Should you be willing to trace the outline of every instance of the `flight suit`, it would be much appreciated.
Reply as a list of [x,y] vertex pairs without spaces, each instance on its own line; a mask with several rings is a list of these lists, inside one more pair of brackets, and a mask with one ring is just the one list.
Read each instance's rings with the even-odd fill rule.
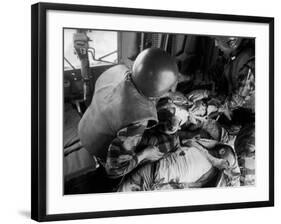
[[[100,165],[105,166],[105,163],[109,163],[109,166],[115,166],[122,167],[123,171],[119,176],[127,173],[134,168],[137,164],[135,149],[141,138],[146,128],[154,125],[158,122],[155,102],[149,100],[138,92],[131,80],[130,73],[127,67],[123,65],[117,65],[104,72],[97,81],[95,86],[95,90],[91,104],[87,109],[82,118],[79,124],[79,136],[83,146],[94,156],[98,158]],[[107,160],[108,155],[116,160]]]

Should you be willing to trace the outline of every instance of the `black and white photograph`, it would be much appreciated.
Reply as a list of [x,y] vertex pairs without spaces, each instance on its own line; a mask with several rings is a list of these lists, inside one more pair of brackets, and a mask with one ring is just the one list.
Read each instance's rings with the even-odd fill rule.
[[167,224],[186,223],[207,224],[268,223],[272,220],[279,220],[281,212],[281,197],[278,197],[281,184],[280,172],[281,142],[281,100],[281,53],[281,16],[278,1],[253,1],[238,0],[229,3],[223,0],[169,1],[121,0],[98,0],[26,1],[14,0],[5,2],[1,8],[1,44],[2,55],[1,94],[2,98],[1,123],[1,223],[16,223],[105,224]]
[[64,4],[39,3],[32,6],[32,118],[31,199],[31,215],[34,220],[47,221],[188,212],[274,206],[274,200],[274,40],[274,19],[270,17],[130,8]]
[[240,36],[205,35],[182,33],[171,33],[113,30],[89,29],[82,27],[64,27],[62,31],[63,47],[63,71],[61,75],[63,82],[63,153],[63,195],[134,192],[139,191],[175,191],[192,190],[201,191],[196,188],[216,188],[218,192],[223,188],[243,188],[256,186],[255,115],[255,56],[256,41],[254,37]]

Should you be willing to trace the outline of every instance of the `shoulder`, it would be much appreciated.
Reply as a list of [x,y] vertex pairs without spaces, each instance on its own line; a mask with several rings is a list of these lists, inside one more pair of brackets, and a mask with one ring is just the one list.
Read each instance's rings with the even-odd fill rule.
[[96,90],[105,86],[112,85],[114,86],[118,84],[122,80],[126,77],[126,75],[129,70],[129,68],[122,64],[121,64],[110,67],[106,70],[100,75],[95,84],[95,88]]
[[110,68],[103,73],[125,73],[130,70],[129,69],[126,65],[123,64],[120,64],[116,65]]
[[241,51],[237,57],[238,64],[239,64],[241,68],[245,66],[246,65],[250,66],[254,66],[255,58],[255,53],[253,48],[246,48],[245,50]]

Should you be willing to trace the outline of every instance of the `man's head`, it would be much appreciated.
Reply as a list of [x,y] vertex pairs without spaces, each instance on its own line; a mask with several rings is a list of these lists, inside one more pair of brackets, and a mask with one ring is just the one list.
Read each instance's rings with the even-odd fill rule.
[[224,144],[220,143],[222,144],[217,144],[213,149],[212,151],[215,152],[216,155],[214,156],[221,158],[221,159],[225,159],[228,163],[229,167],[234,167],[232,166],[236,165],[236,155],[233,148],[230,146],[226,144]]
[[172,101],[169,97],[165,97],[165,98],[160,99],[158,103],[157,104],[157,111],[159,123],[158,126],[159,130],[167,134],[172,134],[176,133],[187,120],[188,114],[186,109],[172,102]]
[[234,51],[238,48],[242,41],[242,38],[238,37],[229,37],[221,36],[217,36],[213,39],[215,39],[215,45],[222,51],[227,55],[231,54]]
[[132,71],[132,80],[136,86],[137,89],[145,96],[149,98],[155,98],[163,96],[165,94],[174,86],[178,79],[178,68],[175,59],[170,55],[166,52],[158,48],[150,48],[141,52],[137,57],[134,63]]

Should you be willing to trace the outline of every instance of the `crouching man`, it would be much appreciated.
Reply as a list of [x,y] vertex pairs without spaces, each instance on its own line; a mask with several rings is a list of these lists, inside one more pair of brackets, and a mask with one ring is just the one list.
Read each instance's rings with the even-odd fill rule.
[[[150,48],[140,53],[134,63],[132,71],[123,65],[118,65],[109,69],[102,74],[97,81],[95,86],[95,90],[91,104],[87,109],[79,124],[79,136],[83,145],[90,153],[90,154],[98,159],[100,165],[99,172],[103,172],[105,177],[108,175],[113,178],[119,178],[130,172],[133,169],[144,159],[152,161],[158,160],[163,154],[156,150],[148,149],[140,153],[136,153],[136,148],[139,143],[143,133],[146,129],[156,125],[158,121],[155,103],[158,98],[164,95],[176,84],[178,76],[178,69],[174,58],[164,51],[156,48]],[[108,190],[104,182],[104,191]]]

